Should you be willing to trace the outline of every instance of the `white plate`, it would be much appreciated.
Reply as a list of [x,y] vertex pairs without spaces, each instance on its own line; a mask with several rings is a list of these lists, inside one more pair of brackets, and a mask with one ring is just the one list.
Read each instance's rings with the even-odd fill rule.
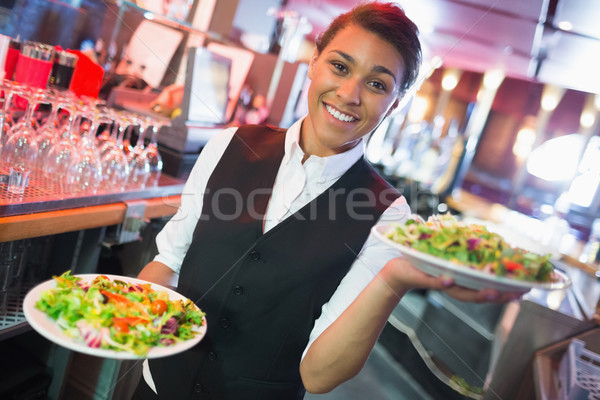
[[396,249],[408,260],[416,267],[428,274],[435,276],[442,275],[452,277],[457,285],[479,290],[482,289],[495,289],[502,292],[508,291],[525,293],[532,289],[550,290],[565,289],[571,285],[571,281],[569,277],[557,269],[554,270],[554,282],[534,282],[518,280],[506,277],[498,277],[489,273],[475,269],[427,254],[409,247],[404,246],[384,236],[394,226],[390,225],[379,225],[372,228],[372,232],[376,238]]
[[[57,324],[43,312],[34,306],[40,298],[42,291],[56,287],[56,283],[53,279],[38,285],[31,289],[25,297],[23,305],[24,314],[28,322],[36,331],[49,340],[71,350],[95,356],[116,359],[129,359],[158,358],[173,355],[191,348],[203,338],[207,330],[206,316],[202,326],[193,328],[197,333],[194,338],[166,347],[156,347],[151,349],[146,356],[141,356],[128,352],[89,347],[84,343],[65,335]],[[153,290],[167,292],[170,300],[184,300],[185,297],[170,289],[153,283],[134,278],[114,275],[103,275],[108,277],[111,281],[115,279],[134,284],[145,284],[150,283]],[[90,283],[99,274],[82,274],[77,276]]]

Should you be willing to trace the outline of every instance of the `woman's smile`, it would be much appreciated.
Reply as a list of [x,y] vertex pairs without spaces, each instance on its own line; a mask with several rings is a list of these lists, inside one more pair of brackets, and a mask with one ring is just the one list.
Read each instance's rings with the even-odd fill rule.
[[332,106],[325,103],[325,107],[329,113],[331,115],[338,120],[344,122],[353,122],[357,120],[357,118],[356,118],[351,115],[341,112]]

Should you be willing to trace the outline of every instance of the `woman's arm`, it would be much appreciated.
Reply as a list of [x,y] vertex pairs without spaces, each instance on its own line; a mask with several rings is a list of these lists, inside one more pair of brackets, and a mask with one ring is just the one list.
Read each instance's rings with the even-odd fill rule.
[[425,288],[445,291],[450,295],[460,300],[478,302],[488,301],[505,302],[515,298],[515,293],[507,293],[500,295],[497,291],[491,290],[476,291],[454,286],[452,280],[428,275],[417,269],[404,259],[396,258],[388,262],[352,303],[310,346],[300,366],[300,371],[305,388],[312,393],[326,393],[345,381],[355,376],[362,368],[374,346],[389,316],[405,293],[412,288]]
[[140,279],[155,283],[166,287],[173,288],[177,288],[177,283],[178,275],[170,268],[166,265],[158,261],[151,261],[144,267],[137,277]]

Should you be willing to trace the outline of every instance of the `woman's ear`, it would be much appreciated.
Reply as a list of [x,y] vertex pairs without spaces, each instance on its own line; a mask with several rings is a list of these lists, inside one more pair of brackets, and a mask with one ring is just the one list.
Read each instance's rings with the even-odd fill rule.
[[308,73],[308,77],[311,81],[313,78],[313,77],[315,65],[319,55],[317,49],[315,49],[312,57],[311,58],[309,65]]

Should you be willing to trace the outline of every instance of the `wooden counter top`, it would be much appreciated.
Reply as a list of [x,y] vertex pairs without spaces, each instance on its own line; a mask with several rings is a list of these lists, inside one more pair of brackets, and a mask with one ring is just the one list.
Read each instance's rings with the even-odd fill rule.
[[[0,242],[4,242],[22,239],[37,237],[74,231],[118,224],[124,221],[127,206],[125,202],[75,208],[63,210],[43,212],[12,216],[0,217]],[[144,199],[146,206],[143,218],[148,219],[167,217],[175,214],[180,204],[181,195]]]

